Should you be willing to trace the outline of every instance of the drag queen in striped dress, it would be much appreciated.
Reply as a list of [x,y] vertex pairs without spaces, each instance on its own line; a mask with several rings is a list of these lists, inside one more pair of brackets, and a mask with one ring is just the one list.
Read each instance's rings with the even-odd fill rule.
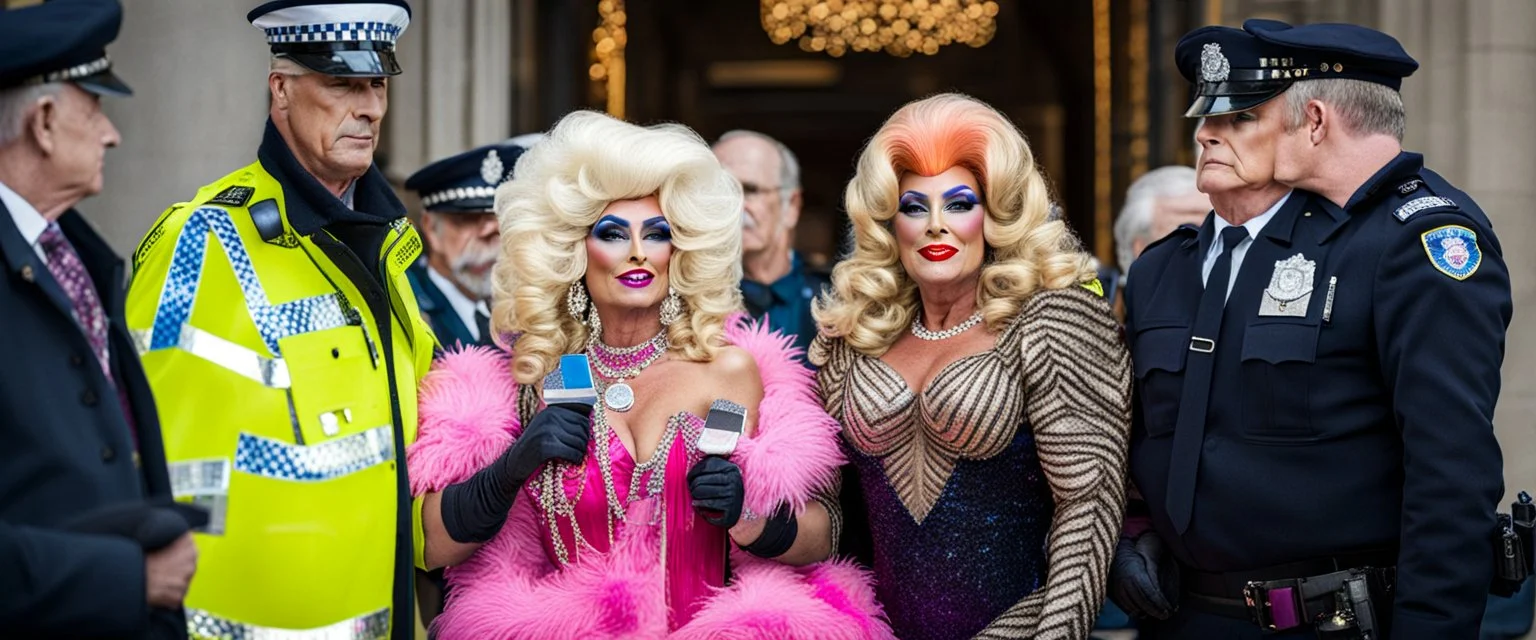
[[843,486],[849,548],[865,540],[879,598],[898,637],[908,640],[947,638],[1086,638],[1102,601],[1123,505],[1125,457],[1131,418],[1129,357],[1087,257],[1062,221],[1048,219],[1049,193],[1023,137],[1001,113],[969,97],[946,94],[911,103],[894,114],[867,145],[845,197],[856,246],[833,273],[833,288],[815,312],[823,331],[811,350],[825,407],[842,425],[842,437],[857,477]]

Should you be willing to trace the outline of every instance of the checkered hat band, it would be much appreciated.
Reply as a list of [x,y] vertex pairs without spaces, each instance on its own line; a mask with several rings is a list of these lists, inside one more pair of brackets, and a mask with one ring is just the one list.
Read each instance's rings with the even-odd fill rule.
[[400,26],[383,22],[343,22],[275,27],[264,29],[269,44],[288,43],[353,41],[379,41],[395,43],[401,31]]
[[88,77],[110,69],[111,63],[109,58],[105,57],[93,61],[43,75],[33,79],[33,84],[38,84],[65,81]]
[[422,206],[430,207],[447,202],[462,199],[495,197],[495,187],[462,187],[422,195]]

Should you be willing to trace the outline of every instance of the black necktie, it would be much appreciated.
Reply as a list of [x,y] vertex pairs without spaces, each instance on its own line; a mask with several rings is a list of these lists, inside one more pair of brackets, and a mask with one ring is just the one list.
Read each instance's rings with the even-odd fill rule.
[[478,333],[478,338],[477,342],[480,344],[491,344],[489,319],[487,315],[477,308],[474,313],[474,317]]
[[1169,468],[1166,502],[1168,513],[1174,527],[1181,534],[1187,530],[1191,519],[1197,475],[1200,462],[1214,363],[1214,356],[1231,275],[1233,250],[1250,235],[1242,226],[1232,226],[1223,230],[1220,235],[1223,250],[1218,256],[1206,282],[1192,330]]

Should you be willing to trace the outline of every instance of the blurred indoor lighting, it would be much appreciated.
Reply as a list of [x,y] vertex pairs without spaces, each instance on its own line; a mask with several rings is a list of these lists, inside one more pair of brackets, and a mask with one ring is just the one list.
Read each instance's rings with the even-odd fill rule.
[[974,47],[985,46],[995,34],[998,3],[993,0],[761,0],[761,18],[764,29],[775,44],[785,44],[795,39],[802,50],[840,57],[848,51],[884,51],[902,58],[918,52],[933,56],[940,47],[958,42]]

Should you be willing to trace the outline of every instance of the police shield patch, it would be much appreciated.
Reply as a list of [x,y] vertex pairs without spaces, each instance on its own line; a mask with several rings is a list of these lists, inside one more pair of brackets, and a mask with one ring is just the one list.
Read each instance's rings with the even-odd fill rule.
[[1474,274],[1480,265],[1481,255],[1475,232],[1459,225],[1447,225],[1426,232],[1421,235],[1421,240],[1432,265],[1441,272],[1457,280],[1464,280]]

